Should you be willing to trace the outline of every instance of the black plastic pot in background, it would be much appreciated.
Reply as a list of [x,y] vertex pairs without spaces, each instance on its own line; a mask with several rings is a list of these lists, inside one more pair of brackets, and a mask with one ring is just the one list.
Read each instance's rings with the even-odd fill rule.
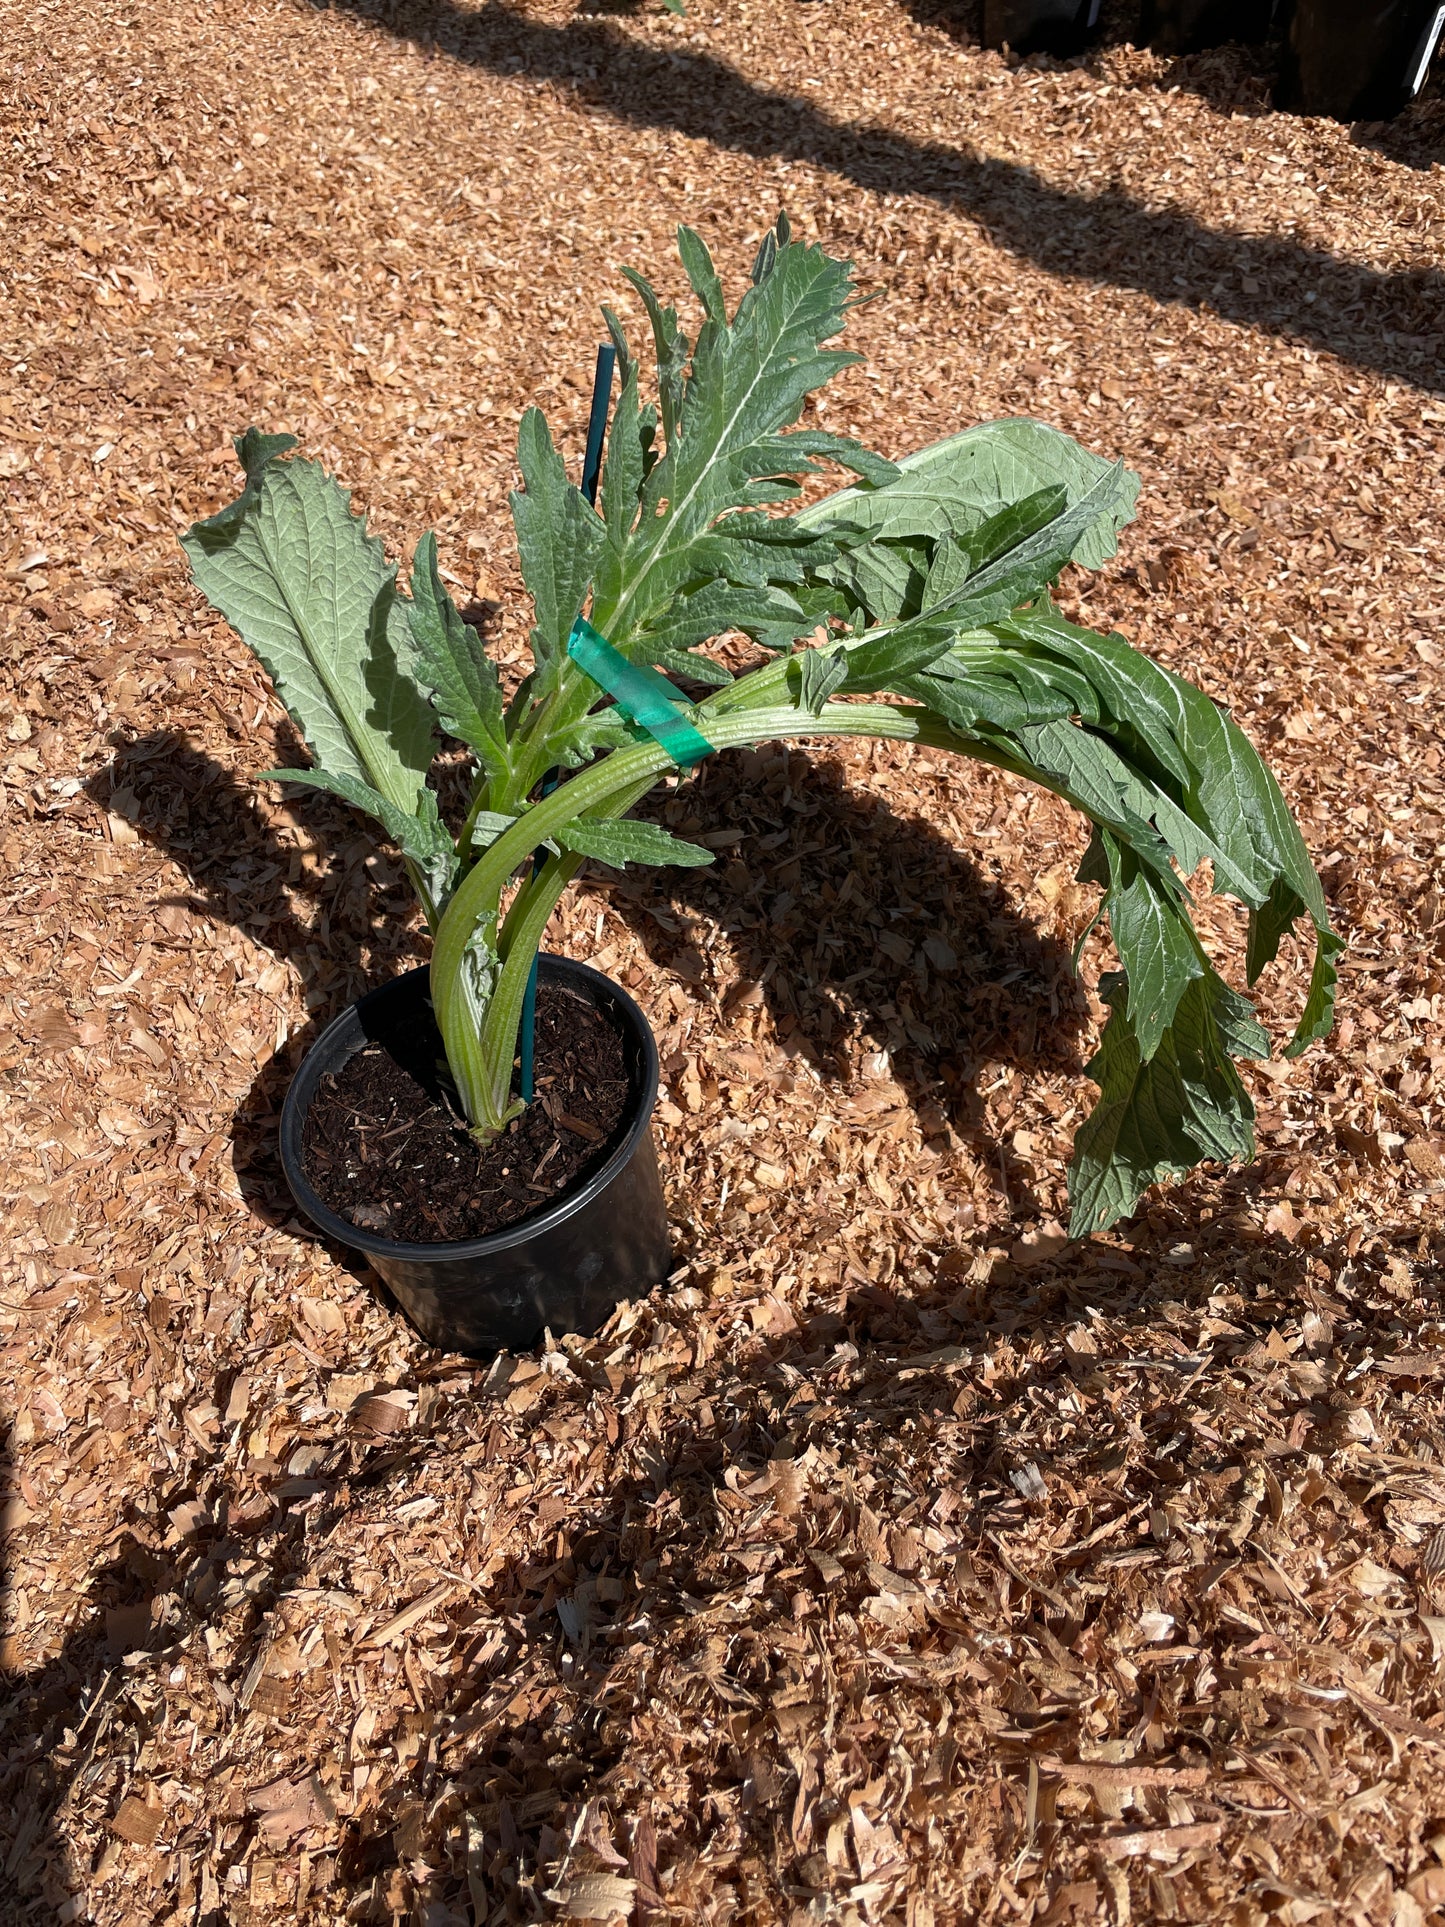
[[1296,0],[1276,98],[1279,107],[1345,120],[1387,120],[1400,111],[1421,88],[1445,24],[1445,7],[1437,0]]
[[545,1329],[586,1334],[599,1329],[619,1301],[647,1296],[672,1267],[667,1222],[650,1121],[659,1083],[658,1055],[649,1024],[634,1001],[609,979],[584,964],[543,955],[539,981],[562,985],[613,1015],[623,1034],[632,1092],[622,1138],[600,1168],[531,1218],[509,1229],[471,1241],[430,1244],[397,1242],[360,1228],[327,1207],[305,1178],[302,1163],[303,1126],[323,1076],[339,1069],[368,1042],[381,1043],[421,1084],[434,1090],[444,1055],[429,996],[429,971],[422,966],[364,996],[328,1025],[304,1060],[288,1090],[281,1121],[281,1154],[286,1177],[300,1208],[327,1236],[364,1253],[423,1337],[439,1348],[482,1357],[532,1347]]
[[984,0],[983,25],[984,44],[995,49],[1005,47],[1023,56],[1040,51],[1065,57],[1082,51],[1097,23],[1102,0]]
[[1168,55],[1190,53],[1231,41],[1257,43],[1268,38],[1283,11],[1279,0],[1144,0],[1140,34],[1141,43]]

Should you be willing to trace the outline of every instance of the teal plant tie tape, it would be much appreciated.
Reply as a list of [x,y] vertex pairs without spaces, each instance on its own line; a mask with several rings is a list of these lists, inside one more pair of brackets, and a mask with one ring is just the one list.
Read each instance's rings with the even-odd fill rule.
[[652,668],[632,663],[583,617],[578,616],[569,635],[568,652],[589,677],[614,698],[620,710],[662,746],[677,765],[686,769],[714,752],[714,745],[677,710],[687,700],[667,679]]

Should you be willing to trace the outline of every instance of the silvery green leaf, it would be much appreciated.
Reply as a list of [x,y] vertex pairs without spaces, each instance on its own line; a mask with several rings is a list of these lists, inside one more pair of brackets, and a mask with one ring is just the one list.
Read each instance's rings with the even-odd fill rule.
[[394,590],[395,571],[350,505],[350,497],[314,462],[276,459],[295,442],[288,436],[265,437],[253,428],[236,443],[248,480],[241,497],[213,518],[195,524],[181,539],[198,587],[256,652],[314,757],[327,772],[372,788],[403,813],[415,814],[435,747],[432,711],[415,678],[410,634]]
[[470,844],[473,851],[479,852],[487,848],[517,820],[516,816],[500,812],[479,810],[472,819]]
[[[898,479],[880,488],[857,487],[838,492],[799,512],[796,520],[812,530],[839,523],[871,538],[936,540],[949,532],[962,535],[986,519],[1046,487],[1064,486],[1070,507],[1087,494],[1113,466],[1059,430],[1025,417],[983,423],[900,459]],[[1126,475],[1123,488],[1101,500],[1098,514],[1076,539],[1071,558],[1084,567],[1097,568],[1114,553],[1119,530],[1131,518],[1139,484],[1137,477]]]
[[405,607],[416,654],[418,678],[431,695],[443,728],[473,750],[490,776],[504,775],[510,766],[498,674],[475,630],[463,621],[441,579],[438,566],[435,535],[427,533],[416,546],[411,577],[411,600]]
[[791,625],[793,635],[805,633],[811,625],[794,595],[779,587],[756,588],[715,579],[672,601],[661,618],[639,634],[630,653],[633,661],[660,662],[666,652],[679,653],[731,630],[754,634],[760,630],[774,632]]
[[964,586],[975,561],[969,550],[957,537],[950,533],[940,538],[934,546],[920,594],[919,603],[921,611],[928,612],[945,602]]
[[715,688],[725,687],[735,680],[727,667],[696,651],[679,651],[649,648],[635,659]]
[[621,553],[636,521],[640,497],[647,473],[646,456],[655,423],[654,411],[639,407],[636,366],[632,366],[624,378],[609,428],[600,494],[610,550]]
[[[838,332],[854,293],[848,264],[830,259],[822,249],[776,239],[767,271],[744,295],[729,323],[713,271],[699,238],[687,231],[680,238],[688,269],[708,311],[684,380],[677,356],[677,321],[640,277],[632,277],[652,318],[663,373],[662,399],[667,449],[645,483],[641,515],[619,559],[597,586],[591,619],[616,647],[629,655],[647,627],[664,619],[672,600],[715,575],[735,580],[713,528],[726,513],[777,497],[773,483],[785,458],[777,438],[794,423],[808,394],[856,357],[820,345]],[[799,445],[797,473],[809,468],[807,448]]]
[[740,477],[757,477],[772,474],[781,476],[818,473],[817,459],[823,459],[848,469],[873,486],[883,486],[901,473],[896,464],[876,454],[852,438],[814,429],[794,429],[787,433],[761,438],[734,456]]
[[705,866],[714,860],[712,851],[676,838],[655,824],[631,820],[578,819],[556,832],[556,841],[565,848],[592,857],[620,869],[630,862],[688,867]]
[[690,350],[690,342],[679,326],[676,310],[671,307],[663,307],[650,283],[636,270],[624,267],[622,271],[643,301],[652,328],[656,357],[661,414],[665,443],[670,446],[675,436],[682,399],[684,374]]
[[719,325],[726,325],[726,311],[721,283],[706,244],[695,230],[683,224],[677,232],[680,257],[691,286],[703,305],[709,320]]
[[804,651],[794,658],[797,668],[799,699],[802,708],[814,715],[820,714],[831,695],[846,681],[848,673],[847,652],[839,646],[830,652],[824,649],[815,648]]
[[605,525],[567,475],[540,410],[530,407],[523,416],[519,432],[519,461],[526,487],[510,496],[523,576],[533,601],[535,617],[530,643],[537,665],[535,694],[546,694],[565,655],[569,632],[583,605],[606,534]]

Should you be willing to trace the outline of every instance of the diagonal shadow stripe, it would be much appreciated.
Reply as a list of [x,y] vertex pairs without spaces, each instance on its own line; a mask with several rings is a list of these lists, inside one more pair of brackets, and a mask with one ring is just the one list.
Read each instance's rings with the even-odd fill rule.
[[310,5],[350,13],[393,35],[433,46],[457,61],[503,75],[567,83],[586,101],[623,122],[700,138],[751,156],[807,162],[838,173],[870,192],[921,196],[978,222],[995,245],[1048,271],[1145,293],[1161,303],[1202,312],[1336,356],[1356,367],[1445,393],[1445,275],[1434,267],[1390,273],[1364,267],[1282,236],[1254,237],[1208,227],[1182,211],[1149,209],[1115,187],[1093,196],[1052,186],[1027,167],[830,118],[803,100],[756,86],[717,58],[641,45],[609,22],[576,17],[561,27],[532,20],[493,0],[480,13],[463,12],[448,0],[307,0]]

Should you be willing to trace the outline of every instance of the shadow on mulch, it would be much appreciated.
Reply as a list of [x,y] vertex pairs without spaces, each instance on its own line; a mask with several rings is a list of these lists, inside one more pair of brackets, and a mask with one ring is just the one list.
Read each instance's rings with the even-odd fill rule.
[[[569,1524],[570,1549],[561,1565],[516,1554],[494,1581],[486,1623],[521,1627],[498,1660],[465,1664],[453,1679],[427,1674],[424,1719],[477,1735],[457,1774],[466,1799],[485,1803],[484,1866],[540,1866],[630,1743],[608,1703],[618,1633],[645,1612],[663,1637],[733,1588],[720,1487],[725,1473],[760,1475],[772,1461],[806,1450],[817,1416],[795,1396],[800,1373],[823,1375],[852,1346],[880,1448],[954,1402],[957,1388],[935,1364],[889,1376],[895,1355],[945,1343],[984,1350],[999,1334],[1056,1331],[1113,1300],[1188,1299],[1191,1284],[1142,1260],[1127,1279],[1099,1272],[1085,1246],[1038,1272],[1000,1284],[969,1283],[941,1265],[929,1280],[841,1278],[835,1295],[800,1314],[800,1329],[715,1372],[702,1397],[667,1408],[664,1428]],[[837,1076],[863,1032],[897,1038],[892,1071],[921,1111],[934,1104],[977,1142],[984,1124],[972,1078],[982,1058],[1076,1072],[1081,1015],[1063,946],[1042,938],[934,828],[848,786],[846,772],[789,751],[719,757],[678,793],[656,799],[681,834],[699,834],[684,814],[747,828],[713,871],[610,883],[611,899],[659,966],[686,963],[688,921],[723,925],[785,1044]],[[19,1817],[0,1923],[63,1927],[69,1895],[95,1880],[67,1846],[67,1806],[84,1798],[120,1806],[118,1731],[149,1732],[159,1668],[201,1663],[197,1642],[222,1614],[243,1605],[249,1629],[222,1690],[243,1696],[265,1635],[265,1616],[350,1517],[355,1495],[414,1469],[486,1419],[475,1393],[433,1432],[382,1445],[343,1431],[313,1473],[318,1492],[238,1497],[225,1446],[153,1497],[152,1519],[195,1506],[185,1537],[166,1544],[139,1510],[122,1513],[62,1650],[40,1670],[9,1680],[0,1718],[0,1801]],[[322,920],[348,947],[363,934],[396,966],[413,961],[409,932],[389,927],[386,904],[354,856],[334,879],[289,882],[291,852],[272,839],[249,786],[175,735],[125,742],[91,793],[186,868],[196,887],[186,910],[236,924],[308,974],[319,965]],[[1241,1278],[1268,1275],[1273,1293],[1287,1297],[1308,1257],[1283,1243],[1235,1242],[1226,1219],[1275,1179],[1267,1161],[1208,1181],[1214,1221],[1196,1230],[1191,1187],[1181,1187],[1140,1231],[1143,1246],[1186,1232]],[[333,1880],[364,1919],[381,1920],[408,1864],[399,1847],[425,1784],[400,1773],[380,1805],[342,1827]],[[237,1164],[260,1215],[290,1214],[272,1146],[289,1051],[265,1069],[237,1118]],[[497,1723],[483,1705],[506,1672],[554,1678],[577,1696],[561,1737],[544,1719]],[[778,1821],[791,1807],[787,1770],[738,1755],[737,1776],[760,1775],[752,1825],[774,1858],[790,1857]],[[1036,1389],[1025,1379],[978,1426],[969,1450],[972,1482],[1006,1480],[1008,1403]],[[569,1632],[557,1597],[602,1573],[623,1576],[628,1596],[615,1612]],[[310,794],[299,801],[327,848],[374,847],[349,814]],[[238,1811],[220,1878],[251,1850],[255,1820]],[[192,1895],[196,1927],[221,1927],[223,1889]],[[918,973],[928,940],[943,939],[956,961]],[[206,1843],[199,1828],[173,1844],[200,1864]],[[303,923],[288,893],[300,889],[322,916]],[[1030,1208],[1022,1179],[1003,1168],[1016,1210]],[[148,1825],[143,1800],[120,1820],[133,1833]],[[353,993],[332,976],[322,1003]],[[937,1049],[908,1030],[927,1018]],[[460,1899],[460,1872],[440,1881]],[[979,1560],[993,1558],[980,1524]],[[1073,1634],[1055,1610],[1051,1632]],[[456,1374],[452,1360],[421,1371]]]
[[[778,1036],[833,1080],[851,1077],[850,1050],[864,1031],[888,1047],[893,1071],[928,1131],[956,1130],[994,1176],[1011,1210],[1026,1220],[1044,1211],[1008,1147],[990,1132],[975,1077],[984,1061],[1081,1075],[1080,1037],[1087,1009],[1063,945],[1039,934],[967,857],[919,817],[902,817],[848,783],[844,773],[801,755],[736,752],[714,759],[683,794],[685,810],[696,802],[707,825],[747,826],[752,834],[708,870],[593,874],[657,965],[700,974],[700,959],[679,931],[678,916],[724,927],[733,937],[749,999],[767,1004]],[[247,1203],[262,1221],[311,1240],[318,1235],[296,1217],[275,1146],[285,1085],[326,1020],[362,989],[418,961],[405,883],[391,895],[374,886],[361,863],[376,841],[352,813],[307,790],[290,803],[332,855],[329,871],[309,877],[268,830],[251,785],[171,731],[121,742],[111,765],[90,780],[89,795],[105,810],[122,806],[141,834],[188,872],[195,892],[162,902],[195,917],[228,921],[298,969],[317,1015],[262,1066],[233,1123],[234,1163]],[[332,958],[365,944],[369,971],[339,972]],[[335,1254],[377,1290],[374,1274],[351,1253]],[[732,879],[744,855],[757,866],[741,887]],[[311,925],[297,915],[296,894],[319,912]],[[837,896],[843,873],[852,881],[846,900]]]
[[[257,786],[198,749],[184,731],[166,730],[114,737],[115,756],[86,785],[86,794],[103,810],[124,816],[145,839],[185,870],[194,888],[188,894],[161,898],[156,906],[163,943],[169,933],[185,939],[190,918],[229,923],[299,970],[310,986],[327,984],[338,975],[324,966],[335,950],[385,950],[414,963],[407,923],[413,902],[398,865],[388,888],[377,888],[362,867],[379,845],[354,812],[323,794],[298,787],[287,795],[288,808],[325,855],[326,870],[308,870],[295,847],[275,841],[259,808]],[[276,733],[279,764],[309,762],[300,740],[285,723]],[[310,910],[314,922],[298,913],[298,900]]]
[[[241,1601],[248,1605],[251,1648],[261,1651],[265,1619],[290,1579],[314,1562],[316,1543],[346,1516],[350,1496],[405,1473],[426,1451],[420,1439],[363,1460],[364,1444],[344,1436],[319,1473],[344,1488],[341,1502],[314,1513],[288,1506],[284,1492],[246,1513],[230,1503],[224,1452],[160,1494],[160,1516],[193,1505],[203,1521],[175,1543],[161,1543],[141,1509],[124,1503],[109,1538],[109,1557],[90,1574],[75,1625],[56,1656],[36,1672],[0,1674],[0,1811],[10,1815],[13,1829],[0,1870],[0,1927],[70,1927],[80,1917],[71,1897],[91,1886],[97,1867],[78,1862],[68,1839],[64,1810],[74,1800],[102,1788],[120,1839],[147,1845],[148,1813],[161,1814],[139,1798],[122,1805],[125,1790],[108,1760],[137,1751],[156,1726],[150,1675],[166,1664],[205,1665],[189,1642]],[[185,1917],[197,1927],[221,1927],[230,1916],[220,1894],[199,1892]],[[181,1831],[174,1851],[199,1861],[209,1840],[206,1827]],[[0,1449],[0,1490],[9,1482],[9,1461]],[[248,1698],[249,1649],[240,1692]],[[128,1746],[115,1735],[128,1727],[134,1742]]]
[[[1221,117],[1260,117],[1288,111],[1275,104],[1285,50],[1282,22],[1269,23],[1267,5],[1256,6],[1257,28],[1248,39],[1223,38],[1217,11],[1212,35],[1207,12],[1201,30],[1182,44],[1166,30],[1149,37],[1148,9],[1137,0],[1104,0],[1096,27],[1082,48],[1072,47],[1060,54],[1034,53],[1029,60],[1032,67],[1068,67],[1096,71],[1099,57],[1120,46],[1149,47],[1170,61],[1161,76],[1133,81],[1138,92],[1183,90],[1198,96]],[[1445,62],[1438,61],[1420,96],[1388,122],[1357,122],[1353,129],[1354,144],[1370,147],[1395,163],[1426,172],[1445,156]],[[983,45],[983,0],[904,0],[905,6],[919,23],[940,28],[966,48]],[[596,0],[582,11],[637,11],[631,0]],[[1220,9],[1238,20],[1244,8]]]
[[801,160],[834,170],[869,192],[923,196],[978,221],[995,244],[1053,273],[1142,292],[1165,305],[1184,307],[1311,346],[1352,364],[1436,392],[1445,391],[1445,362],[1434,342],[1445,294],[1445,274],[1435,267],[1392,274],[1360,266],[1283,237],[1253,236],[1213,229],[1177,211],[1147,208],[1116,187],[1093,196],[1050,186],[1028,167],[833,119],[804,101],[754,85],[713,55],[638,44],[606,20],[576,16],[561,27],[529,18],[493,0],[479,13],[463,13],[448,0],[308,0],[317,9],[346,11],[383,30],[499,75],[565,83],[580,101],[635,125],[681,133],[755,156]]
[[[478,1745],[450,1770],[461,1799],[484,1817],[483,1870],[538,1868],[626,1753],[630,1729],[610,1705],[619,1648],[645,1622],[661,1641],[737,1589],[720,1490],[805,1452],[834,1398],[857,1400],[875,1450],[906,1450],[914,1426],[957,1409],[957,1387],[935,1355],[909,1363],[918,1344],[987,1351],[1012,1333],[1056,1334],[1086,1315],[1124,1316],[1156,1299],[1202,1303],[1217,1285],[1153,1270],[1152,1250],[1183,1227],[1238,1281],[1269,1279],[1269,1298],[1238,1317],[1266,1328],[1295,1293],[1308,1297],[1307,1254],[1282,1241],[1237,1241],[1226,1215],[1249,1203],[1270,1175],[1258,1166],[1210,1183],[1215,1222],[1195,1226],[1186,1190],[1167,1201],[1164,1231],[1144,1230],[1127,1277],[1099,1271],[1088,1245],[1031,1275],[972,1285],[941,1271],[930,1285],[843,1283],[831,1304],[816,1304],[788,1337],[765,1341],[743,1370],[727,1364],[700,1397],[673,1404],[631,1469],[568,1518],[566,1556],[535,1561],[519,1551],[492,1581],[479,1635],[459,1637],[460,1671],[412,1680],[423,1728],[466,1739],[472,1717]],[[301,1496],[280,1490],[234,1504],[224,1449],[160,1496],[161,1517],[190,1504],[201,1520],[177,1543],[160,1543],[142,1514],[123,1509],[65,1646],[39,1671],[7,1678],[0,1701],[0,1802],[17,1820],[0,1891],[0,1927],[62,1927],[77,1918],[71,1896],[93,1884],[96,1867],[77,1864],[67,1839],[66,1806],[99,1793],[127,1839],[145,1835],[145,1800],[123,1809],[116,1760],[154,1730],[152,1677],[162,1666],[205,1666],[197,1642],[222,1615],[244,1606],[248,1630],[221,1693],[251,1704],[270,1613],[295,1579],[324,1565],[326,1544],[361,1498],[478,1434],[487,1406],[474,1395],[400,1446],[343,1432]],[[381,1804],[342,1824],[334,1868],[322,1870],[352,1919],[391,1919],[393,1887],[411,1871],[400,1844],[435,1771],[424,1748],[414,1771],[397,1775]],[[1043,1388],[1031,1368],[977,1416],[966,1469],[973,1489],[999,1489],[1010,1507],[1009,1415]],[[794,1799],[786,1760],[773,1765],[739,1749],[734,1777],[759,1781],[752,1822],[759,1844],[780,1864],[794,1857],[783,1826]],[[567,1720],[494,1718],[485,1709],[508,1669],[536,1685],[540,1671],[576,1696]],[[1085,1593],[1068,1603],[1042,1588],[1014,1609],[1067,1645],[1092,1614]],[[569,1626],[556,1602],[602,1574],[621,1577],[623,1598]],[[195,1891],[183,1904],[197,1927],[223,1927],[229,1894],[223,1886]],[[801,1400],[797,1387],[851,1361],[858,1389]],[[220,1873],[246,1860],[257,1822],[240,1809]],[[440,1867],[429,1899],[466,1905],[462,1869]],[[284,1691],[248,1716],[291,1724],[302,1717],[289,1684]],[[997,1561],[985,1510],[974,1532],[981,1584]],[[201,1826],[177,1836],[172,1851],[201,1863],[209,1840]],[[1124,1424],[1099,1431],[1099,1463],[1121,1456]],[[764,1604],[787,1623],[794,1611],[781,1576]],[[477,1658],[496,1627],[509,1629],[501,1657]],[[725,1684],[747,1704],[747,1659]],[[1236,1438],[1216,1455],[1233,1463],[1250,1445]],[[843,1554],[844,1584],[850,1583],[864,1555]],[[420,1377],[455,1375],[457,1361],[444,1359]]]
[[1021,1166],[987,1120],[976,1078],[986,1062],[1030,1075],[1043,1069],[1081,1077],[1086,1003],[1065,945],[1040,933],[1003,887],[920,816],[900,814],[849,782],[846,771],[794,751],[767,749],[712,758],[665,809],[668,826],[687,838],[727,825],[745,834],[706,869],[632,873],[610,887],[609,898],[658,965],[696,976],[702,962],[687,940],[686,924],[724,928],[731,937],[740,978],[721,999],[724,1017],[743,1002],[764,1004],[782,1045],[836,1084],[851,1082],[865,1038],[888,1049],[891,1071],[928,1134],[942,1136],[949,1127],[968,1144],[1015,1215],[1025,1220],[1043,1211]]

